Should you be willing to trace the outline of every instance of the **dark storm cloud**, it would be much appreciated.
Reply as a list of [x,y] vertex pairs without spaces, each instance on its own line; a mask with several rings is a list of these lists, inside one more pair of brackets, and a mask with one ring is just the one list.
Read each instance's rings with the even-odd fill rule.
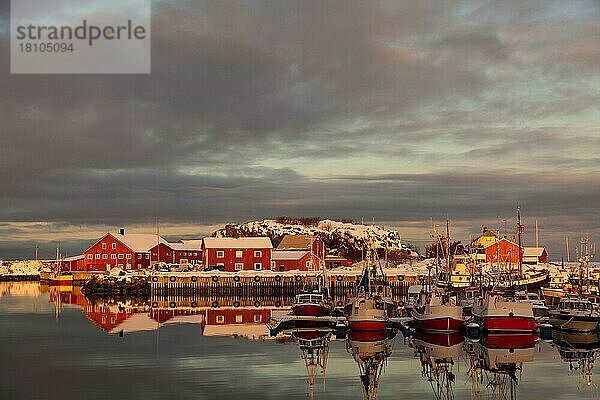
[[[152,39],[152,75],[10,75],[8,58],[0,60],[0,187],[0,220],[13,223],[43,221],[66,225],[149,223],[157,216],[172,222],[213,223],[271,217],[280,214],[330,216],[344,218],[375,217],[382,220],[424,219],[442,209],[462,218],[482,218],[512,208],[516,199],[534,202],[540,215],[569,214],[587,221],[591,206],[581,201],[578,213],[563,210],[573,200],[547,174],[568,180],[582,171],[592,173],[588,180],[576,179],[566,185],[589,200],[597,187],[598,120],[593,113],[599,100],[593,77],[598,65],[597,27],[598,7],[594,2],[575,2],[567,9],[559,3],[460,2],[256,1],[203,1],[153,2]],[[7,19],[9,0],[0,0],[0,50],[8,55]],[[385,183],[366,173],[358,177],[355,162],[365,166],[378,162],[387,166]],[[514,179],[513,169],[519,169],[528,179]],[[585,146],[592,154],[577,154],[577,145]],[[321,164],[318,174],[311,166]]]

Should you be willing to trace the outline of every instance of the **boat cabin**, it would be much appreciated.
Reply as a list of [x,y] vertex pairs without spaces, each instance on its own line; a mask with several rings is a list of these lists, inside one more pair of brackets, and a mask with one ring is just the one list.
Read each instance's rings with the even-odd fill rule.
[[558,310],[577,310],[592,311],[594,307],[592,303],[587,300],[573,299],[562,299],[559,303]]

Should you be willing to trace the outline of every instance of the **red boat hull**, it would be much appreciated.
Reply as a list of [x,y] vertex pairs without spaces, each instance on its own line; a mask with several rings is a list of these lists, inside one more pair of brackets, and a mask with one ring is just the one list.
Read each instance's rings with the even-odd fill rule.
[[423,330],[429,331],[448,332],[458,332],[462,330],[463,326],[463,321],[448,317],[439,317],[441,318],[419,319],[415,319],[414,321],[416,328]]
[[73,285],[73,281],[71,280],[67,280],[51,279],[49,283],[50,286],[71,286]]
[[502,332],[532,332],[536,331],[538,327],[533,318],[523,317],[497,316],[499,317],[486,317],[480,319],[480,324],[483,330]]
[[292,314],[299,316],[307,316],[320,317],[330,315],[330,310],[326,307],[317,305],[309,304],[303,304],[299,305],[294,305],[292,308]]
[[489,348],[502,349],[515,349],[530,348],[534,346],[537,339],[537,335],[530,333],[525,334],[494,334],[486,335],[484,338],[485,345]]
[[367,320],[363,321],[354,321],[348,320],[348,324],[351,331],[386,331],[387,325],[385,321],[371,321]]

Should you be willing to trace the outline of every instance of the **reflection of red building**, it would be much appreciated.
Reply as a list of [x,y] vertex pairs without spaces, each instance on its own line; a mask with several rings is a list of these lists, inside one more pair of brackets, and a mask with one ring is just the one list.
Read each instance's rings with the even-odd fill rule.
[[520,255],[522,258],[522,247],[519,253],[519,245],[505,238],[502,238],[486,247],[485,246],[485,250],[486,262],[499,263],[503,263],[518,264]]
[[150,249],[159,242],[164,244],[168,243],[162,238],[152,234],[125,234],[124,229],[121,232],[117,234],[109,232],[87,249],[84,253],[84,259],[79,267],[86,271],[108,271],[112,268],[117,267],[128,270],[133,269],[146,268],[157,260],[151,258]]
[[219,308],[211,309],[206,309],[206,325],[222,325],[245,324],[257,324],[266,323],[271,316],[271,309],[253,308],[231,308],[217,309]]
[[233,272],[243,270],[271,270],[271,261],[272,245],[269,237],[251,237],[229,238],[215,238],[211,237],[204,239],[202,244],[203,264],[206,267],[220,267],[227,271]]

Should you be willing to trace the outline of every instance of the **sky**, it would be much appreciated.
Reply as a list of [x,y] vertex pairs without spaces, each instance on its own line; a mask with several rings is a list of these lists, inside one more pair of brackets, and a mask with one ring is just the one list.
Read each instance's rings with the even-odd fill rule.
[[152,1],[151,75],[11,75],[9,55],[9,0],[0,1],[0,101],[0,259],[31,257],[36,243],[46,258],[52,255],[58,242],[67,254],[79,253],[106,231],[124,227],[130,232],[154,232],[157,218],[166,237],[185,238],[205,236],[221,225],[287,215],[372,221],[399,230],[407,242],[422,246],[429,241],[430,217],[441,224],[448,216],[455,239],[466,242],[485,226],[514,232],[517,205],[521,207],[526,232],[525,245],[535,245],[534,225],[538,221],[540,244],[547,246],[552,259],[564,258],[566,236],[571,240],[571,260],[581,233],[590,233],[593,242],[600,238],[600,5],[599,1],[315,1],[307,0],[287,1]]

